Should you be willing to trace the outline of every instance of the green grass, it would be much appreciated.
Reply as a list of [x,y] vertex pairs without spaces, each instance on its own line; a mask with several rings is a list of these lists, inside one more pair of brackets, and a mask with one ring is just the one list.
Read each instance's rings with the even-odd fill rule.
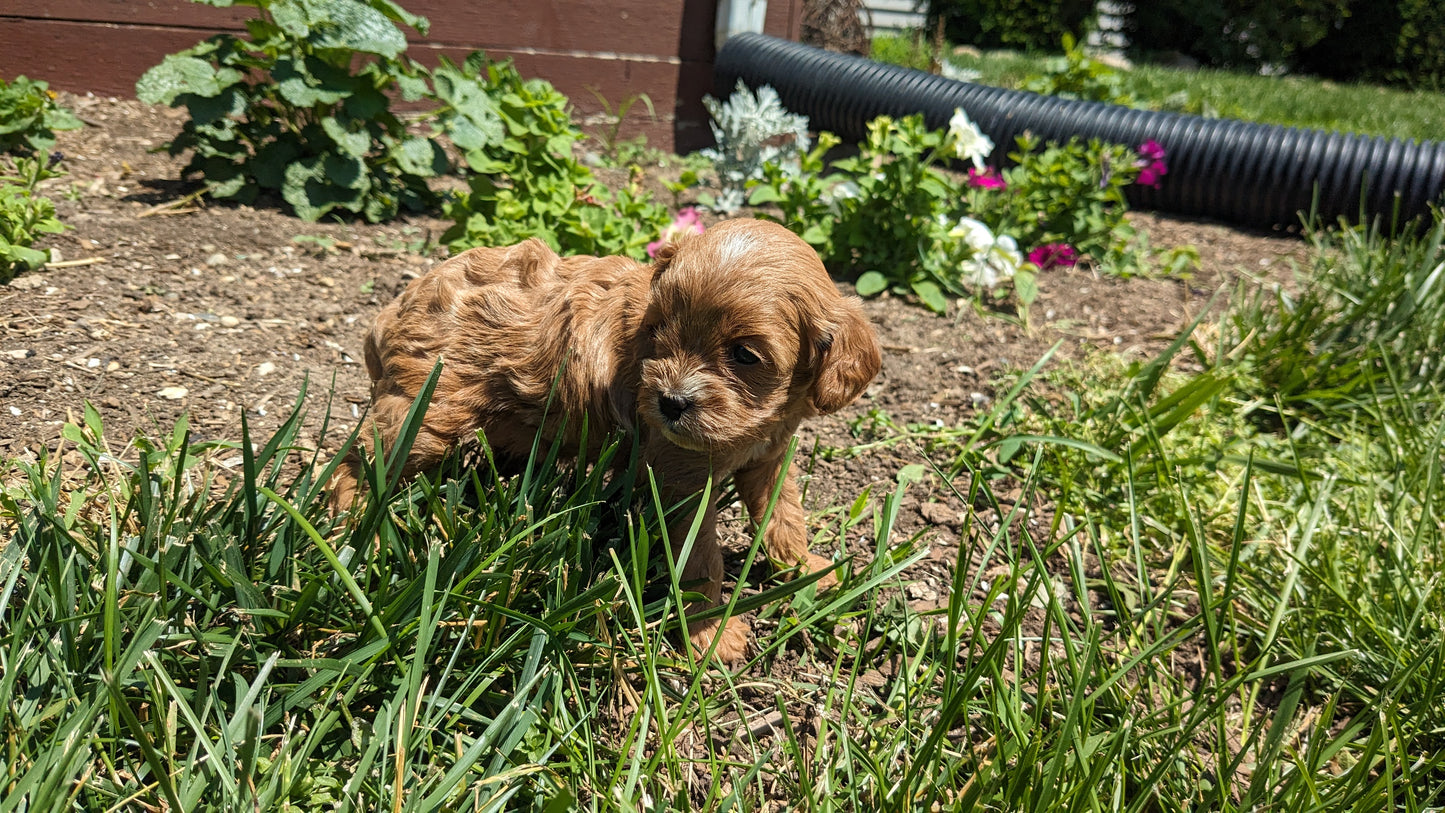
[[[264,443],[192,443],[183,421],[172,434],[114,449],[93,409],[47,460],[8,463],[0,516],[0,810],[665,810],[1180,810],[1438,810],[1445,801],[1445,530],[1440,511],[1445,376],[1439,366],[1445,228],[1394,241],[1360,230],[1318,236],[1318,258],[1296,296],[1240,289],[1217,324],[1190,331],[1146,365],[1104,357],[1080,366],[1042,361],[1010,382],[991,410],[966,427],[904,431],[875,415],[876,442],[924,452],[895,488],[827,509],[815,518],[821,549],[862,537],[870,553],[843,565],[841,587],[819,596],[808,584],[759,581],[750,547],[734,612],[753,612],[759,655],[735,672],[694,668],[667,634],[684,595],[663,545],[647,478],[603,474],[628,447],[611,445],[595,467],[560,466],[545,447],[523,474],[504,477],[485,461],[400,487],[383,461],[367,475],[381,495],[352,525],[335,525],[324,512],[325,461],[298,443],[304,392],[295,417]],[[896,530],[906,491],[923,500],[951,494],[970,506],[943,608],[911,610],[905,580],[926,554],[930,537],[904,539]]]
[[[1144,107],[1275,124],[1421,140],[1440,140],[1445,132],[1445,94],[1426,91],[1409,91],[1364,84],[1343,84],[1302,76],[1270,77],[1209,69],[1188,70],[1142,64],[1119,72],[1122,89]],[[1032,77],[1044,74],[1055,56],[995,50],[976,57],[968,54],[949,57],[959,67],[978,72],[981,84],[1017,89]],[[874,42],[874,58],[927,70],[927,52],[905,38],[880,38]]]

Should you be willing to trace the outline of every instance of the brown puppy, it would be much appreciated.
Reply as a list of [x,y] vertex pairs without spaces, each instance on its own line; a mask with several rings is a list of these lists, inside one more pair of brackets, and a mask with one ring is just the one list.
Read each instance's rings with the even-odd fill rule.
[[[783,567],[822,568],[829,562],[808,552],[804,513],[791,472],[780,474],[782,458],[799,423],[809,416],[836,411],[856,398],[880,370],[880,347],[856,299],[841,297],[812,248],[783,227],[765,221],[738,219],[664,246],[650,267],[624,257],[560,257],[535,238],[512,247],[469,249],[416,280],[380,313],[364,343],[373,403],[362,437],[369,444],[374,433],[389,447],[439,355],[445,359],[440,379],[404,469],[407,476],[436,466],[448,451],[482,431],[494,450],[524,459],[539,432],[576,454],[585,417],[589,440],[614,429],[640,433],[643,461],[653,468],[669,506],[731,476],[754,522],[761,518],[782,475],[781,493],[763,538],[768,556]],[[724,562],[717,541],[714,506],[710,500],[681,579],[708,599],[693,611],[720,604]],[[703,652],[720,633],[716,654],[724,661],[740,660],[747,646],[747,624],[734,618],[720,631],[717,620],[693,622],[687,632]],[[358,489],[359,459],[352,455],[333,481],[332,504],[338,510],[350,507]],[[696,514],[686,510],[668,533],[677,548]]]

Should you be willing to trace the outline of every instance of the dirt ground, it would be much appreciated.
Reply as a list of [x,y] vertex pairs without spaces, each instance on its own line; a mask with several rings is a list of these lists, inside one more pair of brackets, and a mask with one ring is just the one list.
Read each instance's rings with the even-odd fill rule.
[[[183,162],[156,151],[180,128],[181,112],[130,101],[73,96],[62,98],[88,125],[59,137],[68,175],[46,189],[71,230],[51,241],[60,258],[49,270],[22,275],[0,289],[0,458],[34,459],[42,448],[56,449],[64,422],[77,420],[87,400],[101,412],[111,442],[120,445],[136,433],[163,434],[186,412],[196,439],[239,439],[243,409],[255,437],[264,438],[287,416],[304,382],[309,381],[308,427],[318,426],[333,382],[331,446],[354,426],[369,392],[359,353],[363,334],[375,313],[411,279],[441,259],[441,252],[417,253],[445,228],[443,221],[418,216],[383,225],[302,222],[273,208],[182,202],[191,188],[177,181]],[[955,423],[990,405],[999,374],[1032,365],[1052,344],[1063,342],[1056,359],[1078,359],[1097,349],[1143,358],[1163,348],[1218,291],[1244,276],[1287,279],[1290,263],[1304,258],[1304,244],[1285,235],[1242,232],[1215,224],[1136,214],[1134,221],[1155,247],[1194,246],[1202,263],[1189,280],[1103,277],[1083,268],[1052,272],[1042,278],[1031,331],[966,307],[944,318],[892,297],[865,303],[885,348],[883,372],[864,397],[843,412],[808,424],[799,448],[847,447],[856,442],[849,423],[871,410],[884,410],[898,423]],[[965,508],[941,494],[921,491],[906,501],[900,531],[928,530],[933,553],[911,573],[918,587],[909,593],[923,607],[943,600]],[[920,460],[902,447],[850,458],[814,461],[808,492],[810,510],[849,502],[871,483],[889,490],[900,467]],[[872,544],[860,539],[847,544],[868,551]]]

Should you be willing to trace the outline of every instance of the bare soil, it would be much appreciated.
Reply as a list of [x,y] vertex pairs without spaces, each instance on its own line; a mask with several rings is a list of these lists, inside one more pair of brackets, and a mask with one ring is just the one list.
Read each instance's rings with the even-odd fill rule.
[[[328,405],[335,432],[308,441],[332,447],[355,425],[369,390],[359,357],[362,337],[374,314],[410,280],[441,259],[439,251],[423,251],[446,227],[440,219],[413,216],[389,224],[305,223],[276,208],[209,204],[184,198],[195,189],[178,181],[183,162],[157,150],[179,129],[181,112],[123,100],[68,96],[62,100],[87,122],[85,129],[60,135],[68,177],[52,181],[46,191],[71,230],[52,240],[61,260],[45,271],[22,275],[0,289],[0,458],[35,459],[43,449],[57,449],[63,423],[77,420],[87,400],[99,410],[111,441],[168,432],[181,413],[188,413],[195,439],[239,439],[243,410],[255,438],[266,438],[289,413],[305,382],[310,384],[307,431],[314,433]],[[1305,257],[1304,243],[1288,235],[1245,232],[1215,224],[1136,213],[1130,216],[1155,247],[1194,246],[1202,262],[1188,279],[1113,278],[1080,267],[1042,277],[1031,329],[966,306],[944,318],[887,295],[865,303],[885,348],[883,373],[862,399],[841,413],[810,423],[799,448],[848,448],[857,442],[851,424],[871,410],[884,410],[895,422],[956,424],[990,405],[1001,373],[1030,366],[1057,342],[1056,364],[1103,350],[1142,359],[1162,350],[1221,291],[1243,278],[1287,278],[1289,266]],[[921,609],[944,603],[966,507],[937,488],[916,490],[905,503],[899,531],[927,533],[932,553],[910,573],[909,598]],[[921,460],[904,446],[859,455],[812,458],[807,501],[814,512],[850,502],[866,487],[890,491],[899,467]],[[843,543],[853,552],[871,551],[870,541],[854,538]]]

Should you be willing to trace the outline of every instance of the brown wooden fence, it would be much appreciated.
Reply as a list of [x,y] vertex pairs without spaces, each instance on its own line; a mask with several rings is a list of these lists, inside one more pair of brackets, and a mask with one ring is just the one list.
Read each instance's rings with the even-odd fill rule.
[[[713,41],[717,0],[410,0],[403,5],[432,22],[425,39],[410,31],[410,56],[431,66],[440,54],[459,61],[473,49],[482,49],[495,58],[511,57],[523,75],[546,78],[569,97],[583,120],[604,112],[592,89],[614,105],[638,93],[652,100],[657,120],[649,120],[643,105],[633,105],[625,133],[644,132],[654,146],[686,152],[710,141],[701,98],[712,90]],[[181,50],[216,32],[241,30],[254,8],[217,8],[181,0],[3,0],[0,4],[0,78],[22,74],[49,82],[54,89],[133,97],[135,80],[166,54]],[[802,0],[768,0],[765,32],[796,39],[801,17]]]

